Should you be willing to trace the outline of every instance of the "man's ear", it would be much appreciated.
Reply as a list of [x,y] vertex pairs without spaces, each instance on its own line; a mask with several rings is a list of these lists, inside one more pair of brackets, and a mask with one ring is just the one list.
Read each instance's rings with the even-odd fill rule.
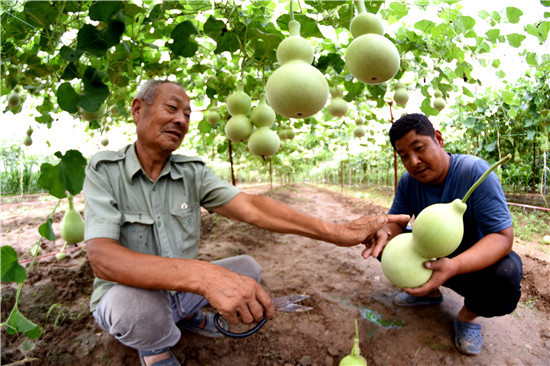
[[143,107],[144,101],[138,98],[134,98],[134,99],[132,103],[132,116],[134,120],[135,123],[137,123],[141,114],[143,111],[144,105]]
[[434,138],[435,140],[439,145],[442,149],[444,146],[444,141],[442,135],[442,133],[438,130],[436,130],[434,134]]

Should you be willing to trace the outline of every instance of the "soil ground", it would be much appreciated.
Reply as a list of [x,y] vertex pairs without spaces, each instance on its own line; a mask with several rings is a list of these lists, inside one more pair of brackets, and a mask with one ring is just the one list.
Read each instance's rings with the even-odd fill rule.
[[[360,255],[362,247],[342,248],[323,242],[292,235],[276,234],[205,212],[203,216],[201,244],[199,258],[208,261],[238,254],[249,254],[259,262],[263,269],[262,285],[273,296],[299,293],[311,296],[301,303],[314,309],[306,313],[278,314],[253,336],[240,339],[227,338],[211,339],[185,332],[172,352],[188,366],[209,365],[337,365],[340,359],[351,351],[354,333],[354,318],[358,321],[361,353],[371,365],[548,365],[550,361],[550,276],[549,256],[526,243],[517,240],[514,248],[521,256],[524,266],[521,303],[513,313],[504,317],[478,320],[483,326],[484,345],[480,356],[465,356],[454,347],[452,321],[462,304],[462,298],[451,290],[443,288],[445,299],[442,305],[422,308],[400,308],[392,305],[392,297],[399,291],[384,277],[379,262],[373,259],[364,260]],[[71,247],[65,260],[59,261],[52,255],[63,248],[60,237],[54,242],[42,242],[43,256],[30,271],[19,302],[20,311],[42,327],[43,335],[30,346],[25,337],[10,336],[2,329],[1,365],[27,360],[18,365],[139,365],[137,352],[122,345],[98,328],[87,308],[94,276],[86,258],[84,247]],[[302,211],[333,222],[343,222],[367,214],[384,214],[388,208],[374,202],[320,187],[296,184],[272,189],[268,187],[244,188],[245,191],[269,195]],[[43,195],[25,196],[15,202],[5,200],[2,205],[2,245],[12,245],[22,255],[39,237],[37,229],[56,204]],[[2,322],[14,305],[15,288],[2,283]],[[58,233],[65,202],[55,215],[53,227]],[[82,211],[84,204],[81,196],[75,199],[76,208]]]

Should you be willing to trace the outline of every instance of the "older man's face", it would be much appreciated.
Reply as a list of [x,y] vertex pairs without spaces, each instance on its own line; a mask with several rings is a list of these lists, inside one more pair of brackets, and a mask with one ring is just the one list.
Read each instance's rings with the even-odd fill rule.
[[161,150],[164,152],[171,152],[177,149],[181,144],[189,129],[189,122],[191,113],[190,100],[183,88],[176,84],[167,82],[159,85],[155,96],[151,105],[147,105],[145,101],[138,99],[134,101],[132,112],[137,128],[138,141],[142,146],[155,150]]

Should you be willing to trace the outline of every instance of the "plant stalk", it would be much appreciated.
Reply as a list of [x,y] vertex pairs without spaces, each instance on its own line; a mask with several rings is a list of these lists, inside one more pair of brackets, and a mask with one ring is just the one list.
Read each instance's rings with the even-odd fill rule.
[[503,158],[492,165],[469,189],[462,200],[462,203],[466,203],[467,200],[472,193],[494,169],[503,163],[511,159],[511,154],[508,154]]

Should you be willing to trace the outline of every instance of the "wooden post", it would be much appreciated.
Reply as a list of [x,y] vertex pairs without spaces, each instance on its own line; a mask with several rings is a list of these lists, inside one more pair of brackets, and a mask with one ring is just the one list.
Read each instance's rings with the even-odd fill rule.
[[228,140],[229,156],[230,163],[231,179],[232,185],[236,186],[236,182],[235,179],[233,162],[232,155],[232,145],[231,140]]
[[[397,169],[398,171],[397,164],[397,155],[395,149],[391,149],[393,150],[394,160],[393,165],[394,163],[394,194],[396,193],[398,182],[398,176]],[[391,100],[387,103],[389,104],[390,112],[390,118],[392,125],[394,121],[394,119],[392,109],[393,100],[392,102]]]

